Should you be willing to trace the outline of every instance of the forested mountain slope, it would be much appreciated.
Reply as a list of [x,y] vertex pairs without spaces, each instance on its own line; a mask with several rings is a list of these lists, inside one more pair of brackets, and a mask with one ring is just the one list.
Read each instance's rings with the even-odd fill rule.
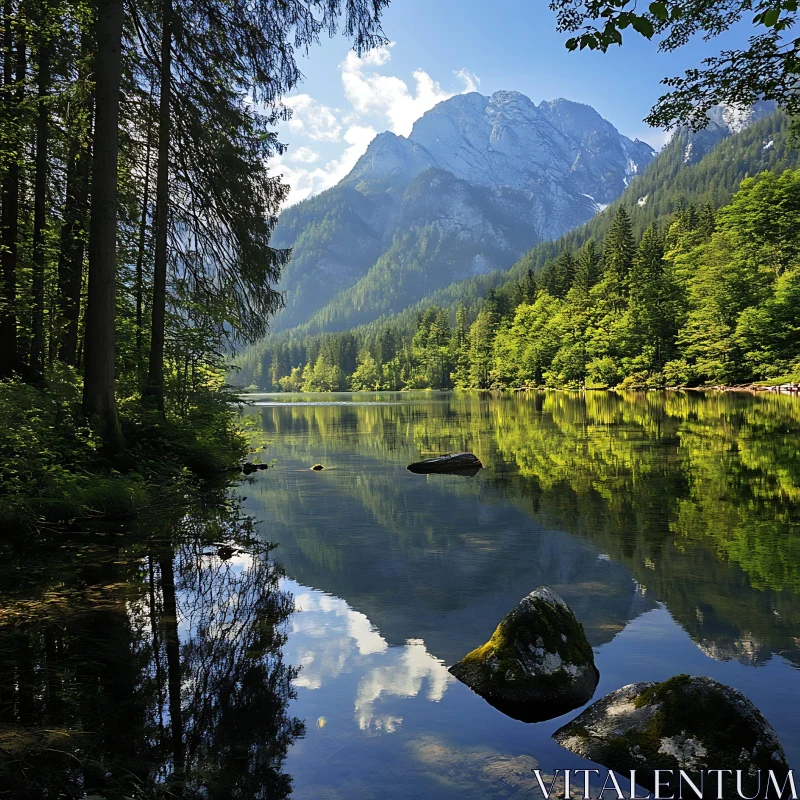
[[700,135],[683,133],[676,135],[642,174],[635,177],[619,199],[585,224],[554,241],[540,244],[529,251],[508,271],[499,271],[450,284],[433,292],[398,314],[390,315],[342,334],[320,334],[316,320],[294,330],[275,335],[244,353],[240,361],[243,370],[235,379],[238,384],[278,389],[277,380],[290,372],[292,368],[314,361],[324,347],[338,347],[327,343],[343,337],[352,343],[348,345],[353,365],[356,352],[366,346],[374,349],[387,330],[393,331],[396,338],[410,340],[421,312],[433,305],[451,308],[451,323],[457,306],[465,306],[468,323],[474,319],[487,292],[494,288],[500,298],[511,299],[517,286],[529,270],[537,272],[561,251],[578,251],[588,239],[600,240],[605,236],[618,209],[623,207],[630,217],[634,234],[638,237],[654,220],[664,223],[679,209],[694,204],[699,207],[711,202],[716,208],[727,204],[744,177],[766,171],[778,173],[798,165],[798,152],[788,145],[788,119],[779,112],[755,119],[746,127],[729,136],[720,128],[705,131]]

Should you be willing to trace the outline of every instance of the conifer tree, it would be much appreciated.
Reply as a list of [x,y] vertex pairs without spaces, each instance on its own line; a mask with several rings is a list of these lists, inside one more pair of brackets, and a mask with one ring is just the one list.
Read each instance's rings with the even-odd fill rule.
[[491,383],[491,376],[493,364],[493,350],[495,338],[500,317],[497,298],[494,291],[490,291],[475,321],[470,327],[469,336],[469,351],[470,355],[469,382],[472,387],[482,389],[490,388]]
[[559,298],[565,297],[574,279],[576,268],[576,262],[570,250],[564,250],[553,260],[546,263],[542,270],[538,283],[540,287],[554,297]]
[[117,213],[120,89],[122,62],[122,37],[124,17],[123,0],[100,0],[97,13],[95,75],[95,120],[93,142],[91,213],[88,248],[89,262],[82,410],[86,418],[91,421],[110,450],[118,451],[124,446],[117,408],[115,388]]
[[463,388],[469,386],[469,330],[467,324],[467,311],[465,305],[459,305],[456,311],[456,317],[452,340],[453,365],[452,382],[457,387]]
[[515,305],[519,305],[523,303],[531,303],[535,298],[538,287],[538,282],[534,271],[532,267],[528,267],[523,278],[516,284],[514,296]]
[[394,359],[397,354],[397,343],[395,334],[392,328],[387,327],[383,329],[378,337],[376,359],[381,366],[388,363]]
[[153,291],[151,317],[152,322],[147,383],[145,387],[145,396],[151,396],[159,410],[164,411],[164,365],[165,353],[169,224],[169,194],[170,150],[172,131],[172,102],[173,80],[172,67],[173,45],[173,0],[161,0],[161,26],[160,57],[158,65],[159,75],[158,142],[156,175],[155,241],[153,271]]
[[635,256],[631,284],[631,311],[634,323],[641,333],[644,346],[650,348],[653,353],[651,367],[660,370],[671,354],[671,348],[676,332],[676,323],[672,287],[665,270],[664,253],[664,239],[655,223],[645,230]]
[[602,272],[602,254],[594,239],[589,239],[583,247],[577,260],[575,272],[574,285],[583,295],[587,295],[593,286],[597,283],[601,276]]
[[630,218],[624,208],[621,205],[617,211],[608,234],[603,245],[603,260],[606,272],[612,274],[621,285],[627,285],[628,280],[636,249]]
[[[302,0],[284,5],[262,0],[238,6],[234,15],[214,0],[162,0],[156,11],[139,15],[151,45],[142,49],[159,73],[160,89],[152,324],[147,393],[162,407],[170,276],[183,291],[204,293],[208,284],[217,285],[230,304],[221,317],[214,308],[205,308],[203,323],[212,327],[220,338],[232,329],[239,341],[250,342],[265,334],[269,317],[281,306],[282,298],[273,288],[290,253],[269,246],[270,235],[287,188],[267,174],[267,159],[282,149],[270,127],[286,116],[279,99],[301,79],[294,52],[318,41],[322,33],[336,33],[343,12],[345,33],[353,39],[357,53],[385,41],[378,21],[389,0],[355,3],[338,0]],[[244,102],[242,87],[250,91],[254,105]],[[254,106],[265,108],[266,113],[256,113]]]
[[51,83],[52,33],[50,15],[57,13],[47,2],[40,2],[37,9],[36,34],[38,52],[36,62],[37,103],[35,125],[34,168],[34,203],[32,245],[32,307],[30,356],[28,365],[32,380],[40,381],[44,377],[46,340],[45,335],[45,274],[46,266],[45,239],[47,220],[47,206],[50,123],[50,109],[48,97]]
[[713,203],[709,201],[702,206],[698,214],[697,227],[703,239],[708,240],[710,239],[716,227],[716,210]]
[[80,52],[75,71],[76,84],[70,97],[66,118],[66,134],[68,138],[65,193],[61,214],[62,219],[57,269],[58,319],[56,327],[59,360],[70,366],[77,366],[81,313],[81,298],[89,207],[89,181],[91,165],[90,145],[93,110],[93,94],[89,79],[92,67],[92,35],[84,22],[80,42]]
[[2,222],[0,264],[2,268],[2,295],[0,299],[0,378],[9,377],[20,370],[18,318],[18,248],[21,151],[24,132],[26,59],[25,24],[21,0],[5,0],[3,10],[3,122],[4,144],[2,158]]

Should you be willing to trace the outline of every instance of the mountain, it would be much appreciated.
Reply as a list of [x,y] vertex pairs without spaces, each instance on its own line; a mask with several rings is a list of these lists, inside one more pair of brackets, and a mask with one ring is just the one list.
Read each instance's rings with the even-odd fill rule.
[[[744,177],[768,170],[778,174],[787,169],[800,167],[800,153],[790,144],[788,116],[780,112],[750,119],[735,132],[732,128],[697,160],[686,157],[687,151],[697,153],[709,145],[705,132],[680,131],[642,172],[634,177],[620,197],[586,223],[555,240],[538,244],[525,253],[511,268],[454,282],[429,293],[403,310],[352,329],[357,348],[374,344],[388,327],[408,337],[414,331],[418,314],[431,305],[450,307],[465,305],[472,320],[488,290],[493,288],[502,294],[513,297],[513,288],[529,268],[537,271],[562,250],[576,252],[590,237],[600,242],[607,233],[616,210],[621,206],[628,212],[637,236],[654,221],[664,224],[675,210],[693,203],[699,206],[710,201],[718,208],[728,203]],[[319,337],[321,313],[302,326],[272,336],[242,353],[239,363],[242,372],[231,378],[239,385],[256,384],[263,389],[278,388],[269,379],[274,352],[290,347],[291,356],[279,375],[288,374],[288,366],[304,365],[306,351],[317,353],[324,336]],[[352,306],[345,294],[338,299],[343,313]]]
[[650,164],[656,152],[646,143],[623,136],[591,107],[561,99],[537,105],[519,92],[501,91],[487,97],[471,92],[439,103],[416,122],[408,138],[388,132],[377,135],[349,174],[338,185],[283,212],[273,237],[274,246],[294,248],[280,288],[286,292],[287,308],[276,320],[275,329],[290,327],[306,321],[316,312],[319,325],[337,330],[403,309],[428,293],[455,281],[509,267],[531,246],[556,237],[585,222],[622,193],[632,177]]
[[775,112],[776,104],[771,101],[759,101],[752,106],[746,107],[737,107],[729,105],[720,105],[712,107],[707,114],[708,120],[706,127],[698,131],[684,130],[680,132],[683,140],[683,164],[696,164],[718,144],[729,136],[740,132]]

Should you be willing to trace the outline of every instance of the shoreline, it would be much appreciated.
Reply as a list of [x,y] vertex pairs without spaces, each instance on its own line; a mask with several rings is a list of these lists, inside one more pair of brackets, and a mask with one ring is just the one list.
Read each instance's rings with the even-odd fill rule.
[[430,389],[418,389],[342,390],[331,392],[312,391],[308,392],[296,391],[288,392],[265,390],[238,390],[241,397],[247,405],[246,397],[254,395],[286,396],[297,395],[326,395],[331,394],[352,395],[421,392],[484,393],[516,393],[554,391],[563,392],[698,392],[718,392],[735,393],[800,395],[800,382],[786,382],[778,384],[763,384],[755,383],[735,385],[693,386],[669,386],[657,388],[642,387],[638,388],[600,387],[565,387],[543,386],[499,387],[485,389],[469,388]]

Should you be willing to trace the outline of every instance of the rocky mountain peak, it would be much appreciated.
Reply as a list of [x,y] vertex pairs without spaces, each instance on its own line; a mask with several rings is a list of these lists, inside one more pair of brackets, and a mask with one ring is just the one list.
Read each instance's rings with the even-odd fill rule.
[[458,178],[481,186],[507,187],[538,195],[565,192],[576,198],[588,198],[599,206],[608,203],[623,191],[630,176],[644,167],[656,154],[646,143],[629,140],[590,106],[561,99],[537,104],[518,91],[499,91],[487,97],[475,92],[456,96],[438,104],[417,120],[408,138],[382,135],[375,139],[345,182],[364,182],[379,187],[398,180],[409,181],[428,166],[446,170]]
[[729,104],[722,104],[712,107],[707,114],[709,121],[709,127],[723,129],[729,134],[734,134],[740,132],[754,122],[774,112],[776,107],[775,102],[760,101],[751,106],[745,106]]
[[498,91],[488,97],[476,92],[455,96],[436,105],[416,121],[408,138],[386,132],[375,137],[349,174],[335,187],[288,210],[274,233],[275,244],[295,248],[282,282],[289,303],[281,321],[296,325],[337,297],[349,293],[347,302],[379,314],[401,296],[410,302],[424,288],[428,291],[476,274],[507,268],[533,244],[559,236],[584,222],[623,192],[630,176],[644,167],[656,154],[647,144],[627,139],[590,106],[561,99],[538,104],[518,91]]
[[678,132],[687,141],[684,150],[684,164],[696,163],[721,141],[729,136],[740,132],[758,120],[768,116],[776,110],[776,104],[771,101],[759,101],[751,106],[741,106],[729,104],[714,105],[707,113],[708,123],[705,128],[695,132],[687,128],[680,128]]

